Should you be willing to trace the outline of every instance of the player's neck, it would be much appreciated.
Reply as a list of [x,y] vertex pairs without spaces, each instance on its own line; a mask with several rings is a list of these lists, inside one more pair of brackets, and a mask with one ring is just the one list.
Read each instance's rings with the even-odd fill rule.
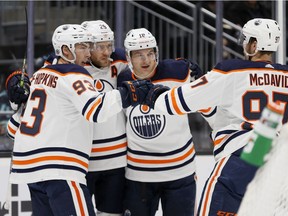
[[59,58],[58,60],[58,64],[66,64],[71,63],[67,61],[62,58]]
[[257,54],[251,58],[251,61],[256,61],[260,62],[259,61],[263,62],[267,62],[272,63],[272,55],[270,54]]

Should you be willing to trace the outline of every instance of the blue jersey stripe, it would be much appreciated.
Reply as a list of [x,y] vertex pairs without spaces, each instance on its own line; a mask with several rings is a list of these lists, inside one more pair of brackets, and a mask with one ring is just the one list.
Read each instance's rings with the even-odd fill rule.
[[169,104],[168,94],[166,94],[165,97],[165,102],[167,110],[170,115],[173,115],[171,108]]
[[10,119],[10,122],[17,127],[19,127],[20,124],[16,121],[15,120],[12,116]]
[[225,135],[231,134],[236,132],[239,130],[222,130],[224,131],[220,131],[216,133],[215,138],[215,139],[219,136],[224,134]]
[[37,166],[32,168],[20,169],[12,168],[11,172],[16,173],[29,173],[33,172],[40,171],[47,169],[58,169],[62,170],[64,169],[69,170],[73,170],[81,172],[84,174],[88,173],[86,172],[88,171],[79,167],[69,165],[57,164],[48,164],[50,165]]
[[13,156],[22,157],[29,156],[41,153],[50,152],[57,152],[57,151],[69,153],[75,154],[79,156],[83,157],[87,159],[89,159],[89,155],[86,154],[82,152],[78,151],[74,149],[72,149],[61,147],[50,147],[48,148],[43,148],[30,151],[24,152],[13,152]]
[[177,91],[181,105],[186,112],[190,112],[191,111],[187,105],[184,99],[183,94],[181,86],[180,88],[177,88]]
[[112,142],[120,140],[126,138],[127,135],[125,134],[127,133],[123,134],[119,136],[110,138],[102,139],[93,140],[93,144],[100,144]]
[[248,130],[244,130],[237,132],[229,137],[221,146],[220,148],[214,151],[214,156],[215,156],[221,152],[229,142],[235,138],[248,132],[250,131]]
[[195,153],[194,156],[188,160],[181,164],[176,165],[174,166],[158,167],[137,167],[130,164],[127,164],[127,167],[133,170],[144,171],[153,172],[164,171],[176,169],[180,168],[189,164],[193,162],[195,157]]
[[216,113],[217,109],[217,108],[216,106],[210,114],[205,114],[201,113],[201,115],[207,118],[212,116]]
[[191,137],[188,141],[183,147],[173,151],[162,153],[156,153],[140,151],[133,150],[128,147],[128,152],[132,153],[136,155],[151,156],[159,156],[157,157],[166,156],[173,155],[184,151],[186,149],[191,145],[193,138]]
[[89,158],[90,161],[102,160],[107,159],[115,158],[126,155],[127,153],[126,149],[125,151],[120,152],[118,153],[106,155],[98,156],[94,156]]
[[85,105],[82,110],[82,115],[85,116],[85,113],[92,102],[93,103],[95,101],[97,97],[92,97],[94,98],[89,99]]
[[105,100],[105,96],[107,95],[103,95],[101,102],[98,106],[95,112],[94,111],[93,120],[95,122],[97,122],[98,116],[101,109]]

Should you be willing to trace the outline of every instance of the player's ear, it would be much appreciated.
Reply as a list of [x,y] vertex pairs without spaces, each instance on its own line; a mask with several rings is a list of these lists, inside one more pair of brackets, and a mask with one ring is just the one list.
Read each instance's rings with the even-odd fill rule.
[[256,40],[252,42],[251,46],[253,50],[253,53],[257,48],[257,40]]
[[65,45],[63,45],[62,48],[62,53],[63,53],[65,57],[69,56],[69,55],[71,52],[69,48]]

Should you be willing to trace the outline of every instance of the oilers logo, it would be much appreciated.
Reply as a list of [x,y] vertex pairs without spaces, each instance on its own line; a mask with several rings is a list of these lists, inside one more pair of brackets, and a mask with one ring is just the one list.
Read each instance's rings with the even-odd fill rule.
[[94,85],[96,89],[99,92],[103,92],[110,91],[115,88],[113,86],[110,82],[109,82],[106,80],[100,79],[96,79],[98,80],[94,80]]
[[104,92],[109,91],[113,89],[114,89],[113,85],[109,82],[106,80],[101,79],[97,79],[95,80],[94,81],[94,85],[97,91],[100,92]]
[[152,139],[160,135],[163,131],[165,127],[166,123],[166,119],[165,115],[157,114],[150,112],[150,108],[148,106],[144,105],[140,105],[133,108],[132,109],[129,116],[129,122],[131,126],[131,127],[135,134],[144,139]]

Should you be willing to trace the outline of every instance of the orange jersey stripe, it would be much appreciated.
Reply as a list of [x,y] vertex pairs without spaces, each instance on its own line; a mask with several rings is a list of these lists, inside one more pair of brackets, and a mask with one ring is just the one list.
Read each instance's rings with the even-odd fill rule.
[[152,164],[159,164],[170,163],[177,162],[183,160],[193,153],[194,151],[194,145],[188,152],[183,155],[182,156],[171,159],[159,160],[153,160],[137,159],[132,157],[128,155],[127,158],[129,160],[137,163]]
[[127,142],[125,142],[117,145],[106,147],[92,148],[92,152],[102,152],[109,151],[117,149],[123,148],[127,146]]
[[16,130],[13,130],[8,124],[8,129],[14,136],[16,132]]
[[181,115],[185,114],[181,112],[177,104],[176,99],[174,96],[175,94],[176,88],[173,88],[171,91],[172,104],[174,108],[177,113],[177,114]]
[[102,99],[103,98],[98,98],[94,104],[88,112],[86,118],[89,122],[89,119],[95,108],[96,107],[101,103]]
[[213,142],[214,146],[215,146],[222,142],[227,136],[225,136],[221,138],[216,140]]
[[80,213],[81,211],[81,216],[85,216],[85,214],[82,200],[81,199],[80,193],[78,188],[77,187],[75,182],[73,181],[71,182],[74,189],[76,193],[78,204],[79,202]]
[[74,162],[79,164],[85,167],[86,168],[88,168],[88,163],[86,163],[78,159],[72,157],[62,156],[42,156],[44,157],[39,157],[34,159],[24,160],[13,160],[13,164],[16,165],[26,165],[35,163],[40,162],[52,160],[56,160],[65,161]]
[[210,112],[212,108],[210,107],[206,109],[200,109],[199,112],[206,113]]
[[219,163],[219,164],[214,175],[211,178],[209,182],[209,185],[208,185],[205,199],[204,204],[204,208],[202,216],[205,216],[206,215],[206,211],[208,200],[209,195],[212,187],[212,182],[213,184],[214,180],[218,174],[220,169],[223,166],[221,166],[223,163],[225,159],[224,157]]

